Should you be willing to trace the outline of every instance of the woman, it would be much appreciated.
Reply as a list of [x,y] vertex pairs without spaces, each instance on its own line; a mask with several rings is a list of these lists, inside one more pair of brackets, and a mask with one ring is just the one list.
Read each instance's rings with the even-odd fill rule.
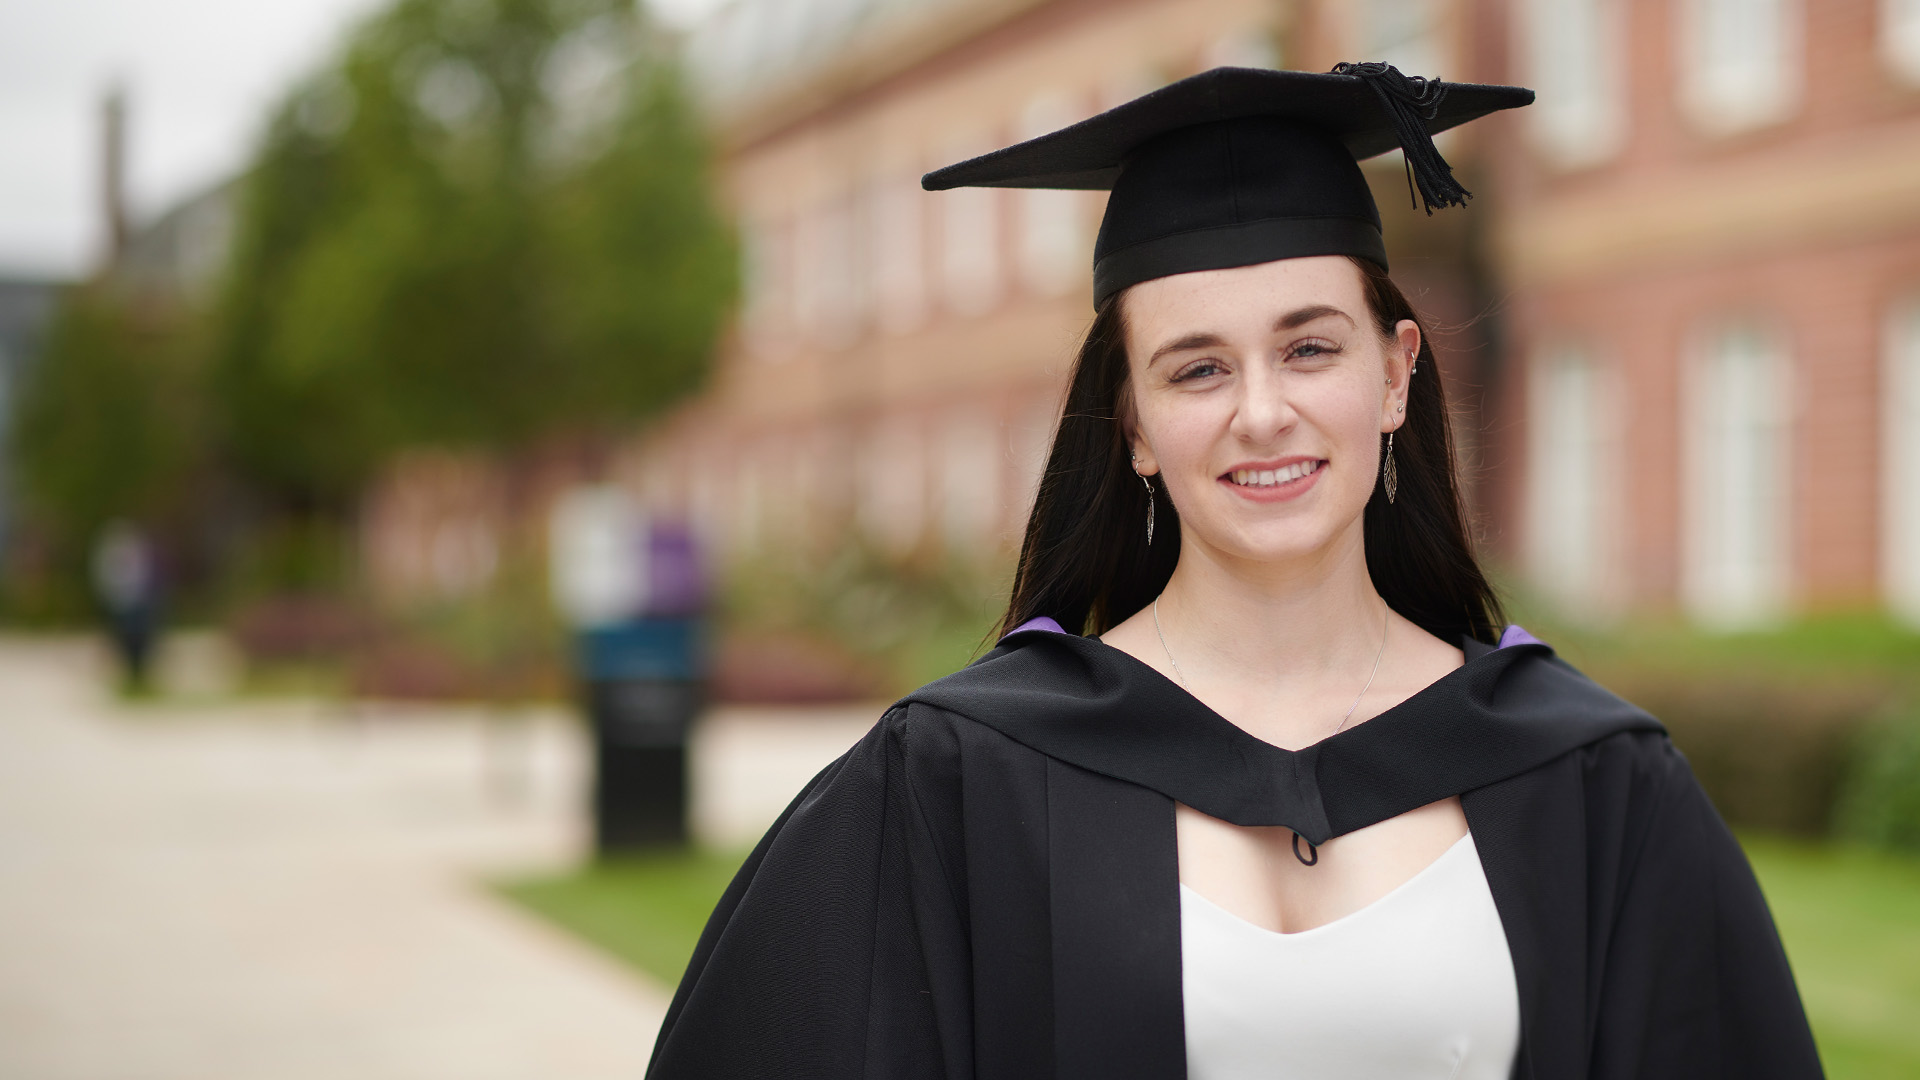
[[1377,213],[1355,160],[1399,145],[1429,206],[1465,201],[1429,134],[1532,97],[1526,90],[1408,80],[1384,65],[1343,65],[1327,76],[1217,68],[1064,130],[928,175],[927,185],[1112,187],[1095,255],[1096,318],[1080,354],[1031,520],[1000,645],[971,667],[904,698],[855,748],[817,777],[763,840],[719,904],[667,1015],[650,1074],[659,1077],[1808,1077],[1820,1069],[1779,940],[1745,860],[1655,720],[1584,679],[1500,615],[1465,537],[1444,398],[1425,332],[1387,275]]

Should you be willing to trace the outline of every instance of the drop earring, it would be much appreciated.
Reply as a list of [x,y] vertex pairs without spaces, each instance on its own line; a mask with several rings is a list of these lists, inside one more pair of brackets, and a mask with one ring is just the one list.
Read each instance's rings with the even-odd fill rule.
[[1139,477],[1146,488],[1148,497],[1146,524],[1146,537],[1149,548],[1153,541],[1155,525],[1155,501],[1153,489],[1150,480],[1144,474]]
[[[1151,546],[1153,540],[1155,520],[1155,503],[1153,491],[1150,481],[1146,475],[1137,473],[1146,488],[1148,499],[1147,510],[1146,533],[1147,545]],[[1130,463],[1137,463],[1137,451],[1129,451],[1129,457]]]
[[1382,479],[1386,497],[1391,505],[1395,500],[1397,491],[1397,468],[1393,450],[1393,433],[1389,431],[1386,448],[1383,460],[1383,472]]

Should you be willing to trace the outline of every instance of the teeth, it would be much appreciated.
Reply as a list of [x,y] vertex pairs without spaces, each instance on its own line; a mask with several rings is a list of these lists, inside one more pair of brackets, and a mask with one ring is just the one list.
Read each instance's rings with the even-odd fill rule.
[[1234,470],[1230,475],[1231,481],[1237,485],[1248,486],[1271,486],[1299,479],[1316,471],[1321,462],[1316,461],[1305,461],[1274,470]]

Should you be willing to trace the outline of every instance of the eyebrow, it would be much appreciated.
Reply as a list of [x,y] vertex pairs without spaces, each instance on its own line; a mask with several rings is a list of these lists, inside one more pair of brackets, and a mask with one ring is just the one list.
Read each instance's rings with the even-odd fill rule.
[[[1286,314],[1277,319],[1273,327],[1275,331],[1291,330],[1319,319],[1334,316],[1344,319],[1351,325],[1356,325],[1352,317],[1338,307],[1322,304],[1303,307]],[[1187,350],[1217,347],[1226,344],[1225,339],[1215,333],[1203,331],[1189,334],[1161,346],[1150,357],[1147,363],[1148,368],[1167,355]]]

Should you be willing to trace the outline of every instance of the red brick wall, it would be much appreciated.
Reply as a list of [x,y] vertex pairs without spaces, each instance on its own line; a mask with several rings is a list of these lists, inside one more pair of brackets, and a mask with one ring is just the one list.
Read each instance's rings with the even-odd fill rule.
[[[1920,222],[1894,199],[1880,218],[1848,221],[1845,206],[1819,206],[1789,174],[1821,158],[1836,178],[1872,159],[1885,169],[1888,147],[1920,145],[1920,90],[1900,84],[1877,51],[1877,4],[1869,0],[1805,0],[1805,86],[1795,115],[1765,129],[1719,139],[1699,135],[1679,108],[1675,72],[1676,9],[1664,0],[1637,0],[1629,17],[1630,109],[1626,144],[1613,161],[1560,175],[1538,161],[1518,138],[1503,150],[1502,208],[1511,225],[1505,274],[1512,315],[1508,377],[1498,389],[1491,431],[1497,551],[1517,557],[1523,513],[1527,416],[1524,360],[1543,341],[1570,335],[1591,343],[1598,358],[1621,366],[1627,452],[1623,554],[1628,603],[1641,609],[1675,604],[1680,574],[1681,368],[1689,338],[1701,321],[1717,315],[1758,315],[1783,334],[1793,371],[1791,592],[1800,610],[1871,603],[1878,589],[1879,379],[1887,307],[1920,284]],[[1636,250],[1635,201],[1656,218],[1666,198],[1698,200],[1702,185],[1715,185],[1731,199],[1761,193],[1749,230],[1734,226],[1677,240],[1648,224],[1645,244]],[[1615,233],[1571,256],[1532,247],[1541,232],[1562,227]],[[1912,156],[1910,191],[1920,193],[1920,155]],[[1779,211],[1767,212],[1770,184],[1780,188]]]

